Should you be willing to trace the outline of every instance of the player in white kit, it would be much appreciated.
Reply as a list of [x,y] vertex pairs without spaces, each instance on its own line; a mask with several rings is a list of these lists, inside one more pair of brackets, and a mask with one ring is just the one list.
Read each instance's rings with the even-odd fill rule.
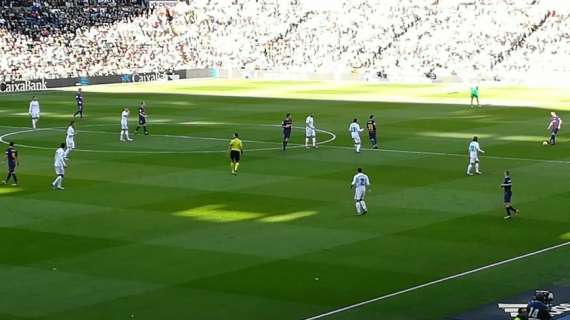
[[33,130],[37,128],[37,122],[39,121],[40,115],[40,106],[39,102],[36,97],[37,96],[33,96],[31,101],[29,105],[29,114],[31,117]]
[[[307,116],[305,123],[306,121],[306,132],[305,147],[308,148],[311,146],[314,148],[317,148],[316,139],[316,130],[314,124],[314,118],[312,113]],[[310,146],[310,142],[312,143]]]
[[66,147],[64,155],[65,160],[68,160],[70,154],[75,148],[75,143],[74,139],[75,135],[75,130],[74,121],[71,121],[67,129],[66,134]]
[[477,136],[475,136],[470,143],[468,148],[469,154],[469,163],[467,169],[467,175],[471,176],[473,175],[472,170],[474,166],[475,169],[475,173],[477,174],[481,174],[480,170],[479,169],[479,155],[480,153],[484,154],[485,153],[480,147]]
[[62,184],[64,177],[65,172],[65,168],[67,165],[64,158],[65,150],[66,146],[65,143],[61,143],[61,144],[55,153],[54,161],[54,165],[56,176],[55,180],[52,183],[52,188],[55,190],[63,190]]
[[128,130],[128,122],[129,110],[128,108],[124,108],[121,114],[121,129],[120,140],[121,142],[128,141],[134,141],[129,137]]
[[349,131],[354,142],[355,148],[356,153],[360,153],[361,145],[361,141],[359,133],[363,131],[360,127],[358,123],[358,121],[355,117],[349,127]]
[[356,203],[356,207],[357,215],[363,215],[367,213],[367,207],[364,200],[366,192],[366,188],[370,186],[370,181],[367,175],[362,172],[362,168],[357,168],[357,174],[353,178],[351,185],[351,188],[355,188],[355,194],[354,198]]

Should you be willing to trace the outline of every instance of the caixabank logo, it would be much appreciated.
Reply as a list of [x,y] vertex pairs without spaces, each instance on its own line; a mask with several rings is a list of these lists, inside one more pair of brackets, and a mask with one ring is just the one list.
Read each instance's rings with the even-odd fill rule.
[[40,80],[22,81],[6,82],[0,83],[0,92],[21,92],[36,91],[47,90],[48,88],[45,79]]
[[546,286],[540,290],[530,290],[507,298],[501,299],[494,303],[488,304],[449,318],[455,320],[499,320],[512,319],[517,316],[520,307],[526,309],[529,302],[536,298],[536,293],[543,290],[552,293],[552,300],[548,302],[550,317],[554,320],[570,320],[570,286],[561,285]]

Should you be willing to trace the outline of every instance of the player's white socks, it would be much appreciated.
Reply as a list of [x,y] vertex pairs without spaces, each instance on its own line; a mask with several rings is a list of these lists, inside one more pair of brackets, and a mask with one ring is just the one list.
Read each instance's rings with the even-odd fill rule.
[[61,188],[62,186],[63,177],[58,175],[54,181],[52,182],[52,186],[57,188]]
[[36,129],[37,120],[36,119],[32,119],[32,125],[33,129]]
[[363,199],[361,202],[360,200],[361,209],[362,207],[363,212],[366,212],[367,211],[367,207]]
[[361,144],[355,144],[356,152],[359,153],[361,148]]
[[312,146],[316,148],[316,137],[313,137],[312,141],[313,140]]
[[472,164],[469,164],[467,168],[467,174],[470,174],[472,169]]
[[129,136],[128,130],[125,130],[125,134],[127,141],[132,141],[132,140]]
[[360,202],[357,201],[355,204],[357,213],[360,214],[361,214],[361,210],[362,212]]
[[479,163],[475,163],[475,172],[477,173],[481,172],[479,170]]

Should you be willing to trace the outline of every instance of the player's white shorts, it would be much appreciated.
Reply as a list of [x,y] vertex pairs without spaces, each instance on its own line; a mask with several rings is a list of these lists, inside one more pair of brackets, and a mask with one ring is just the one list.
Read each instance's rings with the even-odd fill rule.
[[354,199],[357,201],[364,200],[366,192],[366,189],[363,187],[357,187],[355,191],[355,194]]
[[361,139],[359,135],[357,134],[351,134],[352,138],[353,139],[355,144],[359,144],[361,143]]
[[62,166],[55,166],[55,171],[56,175],[64,175],[65,171],[65,168]]
[[128,130],[128,122],[124,121],[121,121],[121,130]]
[[39,119],[40,117],[40,113],[38,112],[32,112],[31,114],[31,118],[34,119]]
[[315,129],[311,128],[308,128],[307,126],[306,131],[306,137],[315,137]]
[[470,157],[470,163],[475,163],[479,162],[479,160],[478,155],[471,154]]
[[69,149],[75,149],[75,144],[74,139],[67,138],[66,141],[66,147]]

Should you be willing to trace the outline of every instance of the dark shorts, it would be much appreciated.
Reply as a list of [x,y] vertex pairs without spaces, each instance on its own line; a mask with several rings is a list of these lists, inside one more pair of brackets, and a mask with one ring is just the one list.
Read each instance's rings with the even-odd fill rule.
[[376,132],[374,131],[369,131],[369,139],[372,140],[376,140]]
[[291,135],[291,131],[293,130],[290,129],[284,129],[283,131],[283,135],[284,139],[289,139]]
[[139,125],[145,125],[146,123],[146,119],[144,118],[139,118],[139,122],[138,120]]
[[11,173],[15,172],[16,167],[16,163],[14,162],[8,162],[8,172],[12,172]]
[[552,129],[551,132],[552,135],[557,135],[559,131],[559,130],[557,127],[556,129]]
[[77,111],[83,111],[83,105],[77,105]]
[[230,158],[232,162],[239,162],[240,160],[240,156],[241,152],[239,151],[231,150],[230,153]]
[[510,203],[511,201],[512,196],[512,192],[505,192],[504,195],[504,202],[506,203]]

